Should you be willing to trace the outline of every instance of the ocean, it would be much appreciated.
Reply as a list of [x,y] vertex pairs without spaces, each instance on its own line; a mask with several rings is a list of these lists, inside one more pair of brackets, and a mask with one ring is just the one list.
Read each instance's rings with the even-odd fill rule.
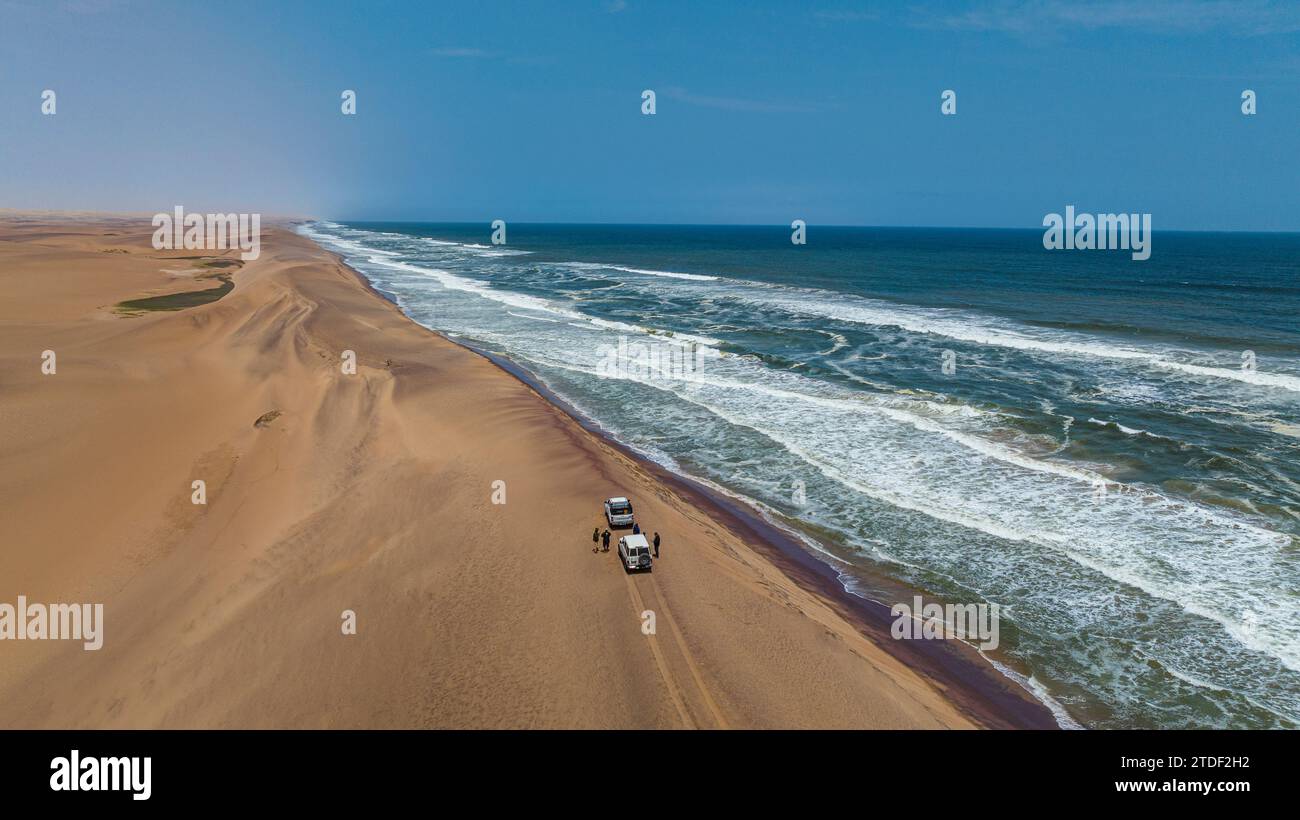
[[1000,605],[1000,647],[983,652],[989,662],[1032,692],[1068,727],[1296,727],[1300,722],[1300,235],[1155,232],[1151,259],[1135,262],[1127,251],[1046,251],[1041,231],[809,227],[807,245],[793,245],[788,227],[553,225],[509,225],[506,245],[491,245],[489,225],[315,222],[300,230],[342,257],[417,322],[513,361],[615,438],[667,467],[744,501],[803,538],[855,594],[875,596],[869,578],[887,576],[945,602]]

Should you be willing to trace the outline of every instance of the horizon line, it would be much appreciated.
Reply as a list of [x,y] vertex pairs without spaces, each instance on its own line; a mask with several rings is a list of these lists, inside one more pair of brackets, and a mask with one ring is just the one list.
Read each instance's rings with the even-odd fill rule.
[[[791,229],[789,225],[781,223],[705,223],[683,222],[545,221],[517,221],[505,220],[508,225],[561,226],[586,227],[655,227],[708,228],[775,228],[787,231]],[[817,223],[805,220],[807,228],[858,229],[947,230],[1030,231],[1041,232],[1046,226],[1019,227],[1007,226],[871,224]],[[492,220],[402,219],[331,218],[319,217],[294,217],[295,221],[347,223],[453,225],[490,225]],[[1289,230],[1204,228],[1153,228],[1151,232],[1172,233],[1274,234],[1300,234],[1300,228]]]
[[[572,221],[561,220],[543,221],[505,220],[508,225],[594,227],[761,228],[790,230],[790,225],[782,223]],[[331,217],[261,211],[259,215],[268,220],[294,223],[315,222],[366,222],[378,224],[490,225],[493,220]],[[0,218],[33,215],[47,216],[124,218],[147,217],[159,212],[135,209],[118,211],[90,209],[0,207]],[[964,230],[973,231],[1042,231],[1046,226],[924,225],[817,223],[804,220],[807,227],[838,229]],[[1152,233],[1275,235],[1300,235],[1300,228],[1285,230],[1206,228],[1153,228]],[[186,212],[209,212],[206,208],[190,209]],[[219,208],[210,212],[228,212],[230,208]]]

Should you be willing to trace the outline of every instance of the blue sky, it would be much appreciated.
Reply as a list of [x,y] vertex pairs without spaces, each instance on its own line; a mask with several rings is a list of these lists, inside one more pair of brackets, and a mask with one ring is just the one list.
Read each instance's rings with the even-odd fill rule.
[[[931,2],[626,2],[188,3],[0,0],[0,207],[164,211],[174,206],[361,219],[590,222],[825,224],[1039,227],[1044,214],[1061,210],[1151,212],[1156,229],[1300,230],[1300,3],[1219,0]],[[1258,115],[1242,116],[1239,95],[1248,87],[1258,94]],[[41,90],[57,91],[57,115],[40,115]],[[357,116],[339,113],[344,88],[358,92]],[[942,90],[957,91],[957,115],[940,115]],[[641,91],[657,92],[656,115],[641,115]]]

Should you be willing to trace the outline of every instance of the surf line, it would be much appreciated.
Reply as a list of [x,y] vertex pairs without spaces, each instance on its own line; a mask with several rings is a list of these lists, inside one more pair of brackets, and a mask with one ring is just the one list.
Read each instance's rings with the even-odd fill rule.
[[82,640],[84,650],[91,651],[101,649],[103,642],[103,604],[50,604],[28,603],[25,596],[19,594],[16,606],[7,602],[0,603],[0,640]]

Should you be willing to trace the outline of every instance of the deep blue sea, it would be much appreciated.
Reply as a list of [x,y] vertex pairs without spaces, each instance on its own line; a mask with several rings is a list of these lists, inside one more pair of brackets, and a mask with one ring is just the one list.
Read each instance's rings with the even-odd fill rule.
[[871,595],[865,579],[882,572],[946,601],[1000,604],[1002,645],[985,657],[1052,707],[1062,725],[1097,727],[1294,727],[1300,724],[1300,235],[1156,232],[1149,261],[1134,261],[1126,251],[1045,251],[1041,231],[809,227],[807,245],[792,245],[787,227],[509,225],[506,245],[491,245],[488,225],[319,222],[302,231],[344,258],[419,323],[512,359],[621,441],[663,464],[753,504],[775,521],[805,535],[854,592]]

